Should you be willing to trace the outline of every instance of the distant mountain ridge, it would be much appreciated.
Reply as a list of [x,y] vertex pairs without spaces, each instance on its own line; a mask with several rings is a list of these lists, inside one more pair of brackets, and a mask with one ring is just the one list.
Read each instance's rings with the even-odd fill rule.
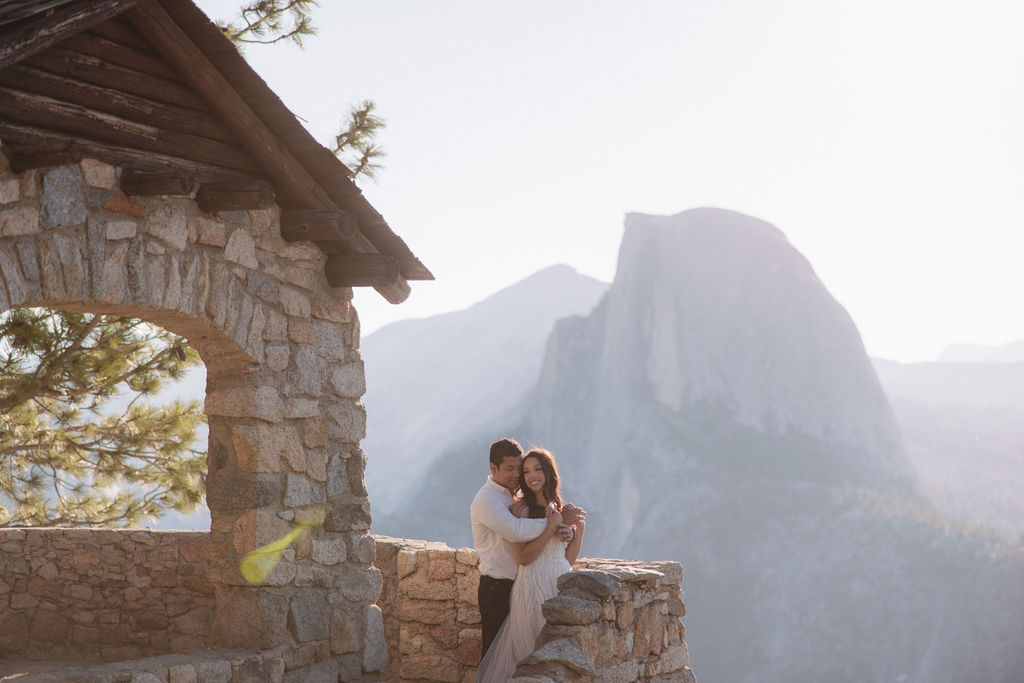
[[958,344],[947,347],[940,355],[937,362],[974,363],[1024,363],[1024,339],[997,346],[989,346],[974,344]]
[[362,447],[369,454],[366,476],[375,514],[391,512],[420,485],[423,472],[450,442],[467,432],[507,413],[535,383],[543,356],[544,344],[556,320],[571,315],[589,313],[609,285],[580,274],[568,266],[560,265],[544,269],[464,310],[423,319],[402,321],[387,326],[361,340],[361,352],[366,367],[367,390],[363,400],[367,408],[367,435]]
[[697,209],[669,217],[629,215],[615,280],[592,312],[570,315],[553,324],[537,379],[502,416],[463,425],[402,504],[373,517],[377,531],[470,545],[467,503],[486,474],[486,444],[504,434],[552,448],[558,459],[567,497],[589,510],[584,550],[586,555],[673,559],[683,562],[688,635],[695,673],[703,682],[792,681],[1019,682],[1023,667],[1024,559],[1019,545],[1005,544],[956,525],[926,499],[891,409],[851,320],[777,228],[751,217],[719,209]]
[[1024,539],[1024,372],[1024,363],[969,361],[902,364],[875,358],[874,365],[899,422],[907,450],[919,473],[922,491],[945,512],[967,524],[989,528],[1008,539]]

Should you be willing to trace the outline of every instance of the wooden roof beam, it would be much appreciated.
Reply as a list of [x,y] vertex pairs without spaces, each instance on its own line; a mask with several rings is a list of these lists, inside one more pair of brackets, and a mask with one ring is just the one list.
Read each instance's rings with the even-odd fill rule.
[[82,151],[69,142],[29,143],[23,144],[4,144],[4,153],[8,160],[10,168],[14,173],[21,173],[33,169],[74,164],[80,162],[83,157]]
[[270,207],[274,204],[275,198],[273,187],[269,183],[233,182],[220,182],[201,185],[196,198],[199,208],[208,213],[215,213],[221,211],[265,209]]
[[333,287],[342,287],[377,286],[389,284],[398,276],[399,268],[398,262],[395,258],[381,254],[350,254],[329,254],[325,267],[325,272],[329,284]]
[[[262,165],[277,187],[294,206],[309,208],[335,210],[339,208],[293,155],[287,149],[167,12],[156,0],[139,0],[137,4],[124,15],[153,45],[157,50],[209,104],[238,136],[241,143]],[[399,272],[391,282],[373,285],[390,303],[400,303],[408,297],[411,288]],[[354,232],[349,246],[360,253],[377,254],[377,248],[361,233]]]
[[57,43],[64,38],[115,16],[136,4],[136,0],[83,0],[40,12],[24,20],[5,25],[0,30],[0,69],[8,66]]
[[179,196],[194,197],[198,190],[199,185],[189,174],[176,171],[149,171],[127,168],[122,171],[120,179],[120,187],[125,194],[131,196]]
[[281,236],[287,241],[311,241],[319,243],[328,243],[332,242],[343,243],[349,242],[356,231],[356,218],[347,211],[312,210],[302,209],[283,209],[281,216]]
[[260,179],[241,171],[168,154],[138,150],[129,147],[85,139],[76,135],[55,130],[0,120],[0,138],[4,143],[5,150],[9,147],[27,147],[52,148],[66,145],[73,153],[94,158],[116,165],[144,170],[165,171],[172,169],[191,174],[200,182],[205,182],[239,178]]
[[300,163],[295,159],[222,75],[216,70],[203,53],[155,0],[142,0],[125,16],[154,46],[160,53],[205,100],[227,125],[237,133],[240,143],[258,160],[266,160],[265,170],[275,183],[293,202],[310,207],[329,208],[330,201]]

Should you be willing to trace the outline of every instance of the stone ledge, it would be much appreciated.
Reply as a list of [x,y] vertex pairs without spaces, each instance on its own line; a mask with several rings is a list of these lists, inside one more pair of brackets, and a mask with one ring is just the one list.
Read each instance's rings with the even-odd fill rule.
[[9,660],[0,663],[0,681],[54,681],[84,683],[111,683],[117,681],[175,683],[279,683],[284,677],[284,660],[278,654],[228,650],[210,650],[185,654],[164,655],[122,662],[98,664],[74,661],[22,662]]

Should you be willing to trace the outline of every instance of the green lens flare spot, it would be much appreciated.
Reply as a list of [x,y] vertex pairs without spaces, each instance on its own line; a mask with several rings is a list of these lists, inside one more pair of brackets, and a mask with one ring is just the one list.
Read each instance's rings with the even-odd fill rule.
[[243,559],[240,564],[240,571],[243,577],[251,584],[262,584],[271,573],[281,560],[284,551],[297,539],[314,528],[318,524],[302,524],[297,526],[284,536],[250,552]]

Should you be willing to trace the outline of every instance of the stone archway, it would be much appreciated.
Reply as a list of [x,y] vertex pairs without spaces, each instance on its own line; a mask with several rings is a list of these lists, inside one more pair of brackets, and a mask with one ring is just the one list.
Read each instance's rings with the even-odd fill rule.
[[[205,214],[191,198],[129,198],[118,190],[118,168],[96,161],[12,174],[0,156],[0,309],[33,306],[125,314],[145,319],[188,338],[206,363],[209,434],[207,500],[211,513],[210,578],[216,589],[216,611],[211,630],[211,646],[266,650],[279,647],[291,670],[311,667],[349,679],[384,666],[383,628],[379,609],[373,604],[381,588],[380,572],[372,566],[375,551],[363,474],[366,458],[358,445],[365,432],[365,412],[359,400],[366,386],[358,347],[359,327],[349,289],[332,289],[324,278],[324,254],[311,244],[283,242],[276,209]],[[326,513],[323,524],[294,546],[262,586],[249,586],[238,570],[245,553],[286,533],[294,524],[316,519]]]

